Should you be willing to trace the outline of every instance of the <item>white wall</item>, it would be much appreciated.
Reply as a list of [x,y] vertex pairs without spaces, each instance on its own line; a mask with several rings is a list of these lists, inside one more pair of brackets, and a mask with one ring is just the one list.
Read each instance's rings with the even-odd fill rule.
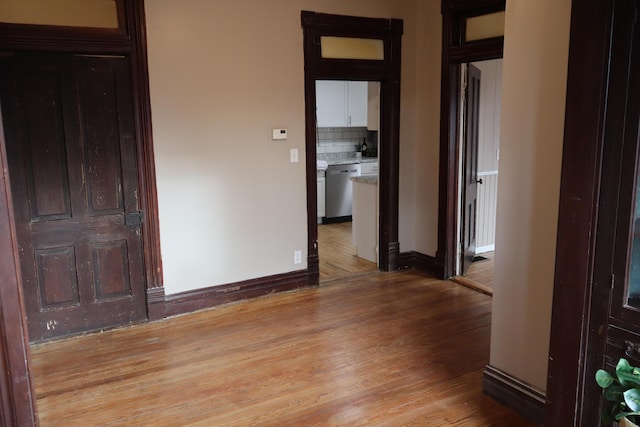
[[502,87],[502,59],[495,60],[483,61],[472,63],[481,71],[479,123],[478,159],[478,176],[483,182],[478,188],[478,203],[476,219],[476,254],[494,250],[495,242],[498,177],[498,156],[500,144],[500,122]]
[[[155,0],[146,2],[151,99],[158,190],[161,244],[166,292],[170,294],[306,268],[307,227],[305,170],[303,37],[300,19],[301,10],[351,15],[405,19],[405,27],[402,84],[402,112],[400,198],[400,242],[402,251],[414,249],[414,162],[416,126],[415,17],[416,1],[358,0],[347,2],[336,0],[229,0],[225,1],[193,0]],[[288,128],[288,141],[278,142],[271,141],[271,128]],[[289,148],[300,149],[300,163],[289,162]],[[293,265],[293,252],[303,250],[303,265]]]
[[501,124],[500,183],[498,194],[498,224],[496,240],[491,349],[490,365],[542,390],[546,388],[546,381],[551,315],[564,117],[571,0],[545,0],[529,1],[507,0]]

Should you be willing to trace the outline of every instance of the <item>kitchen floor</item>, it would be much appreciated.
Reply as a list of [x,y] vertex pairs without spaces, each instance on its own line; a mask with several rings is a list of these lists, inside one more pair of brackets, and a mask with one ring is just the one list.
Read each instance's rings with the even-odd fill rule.
[[318,230],[320,277],[320,282],[338,279],[377,271],[377,264],[355,256],[355,247],[352,242],[352,222],[342,222],[333,224],[318,224]]

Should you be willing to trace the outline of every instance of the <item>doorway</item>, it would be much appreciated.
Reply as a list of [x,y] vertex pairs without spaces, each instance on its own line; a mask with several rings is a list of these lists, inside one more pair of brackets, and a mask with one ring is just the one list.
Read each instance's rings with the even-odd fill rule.
[[502,58],[462,64],[461,92],[465,96],[461,98],[460,131],[460,154],[461,162],[459,182],[460,182],[459,219],[458,262],[456,266],[456,281],[470,286],[492,295],[497,205],[497,195],[499,171],[501,95],[502,77]]
[[380,91],[380,82],[333,80],[316,80],[316,111],[317,132],[316,157],[317,163],[318,235],[320,282],[369,273],[378,269],[378,174],[379,170],[378,147]]
[[[399,139],[401,40],[403,29],[402,21],[393,19],[378,19],[331,15],[302,11],[302,22],[304,33],[306,143],[308,254],[309,285],[317,285],[319,280],[318,207],[317,153],[316,80],[347,81],[380,81],[379,171],[379,183],[377,193],[379,202],[378,215],[379,219],[378,236],[378,262],[380,269],[388,271],[397,269],[399,256],[398,227],[399,171]],[[353,47],[368,46],[365,50],[361,50],[354,55]],[[331,44],[323,47],[324,42]]]

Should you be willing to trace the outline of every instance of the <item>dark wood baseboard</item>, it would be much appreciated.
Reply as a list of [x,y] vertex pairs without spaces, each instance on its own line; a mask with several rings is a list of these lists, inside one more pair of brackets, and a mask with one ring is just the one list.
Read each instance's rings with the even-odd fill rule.
[[544,393],[491,366],[486,366],[483,378],[483,390],[484,394],[526,417],[537,424],[543,425],[545,417],[545,405],[546,397]]
[[262,296],[272,293],[286,291],[309,286],[309,273],[307,269],[293,272],[253,279],[235,283],[194,290],[166,296],[165,301],[166,316],[168,317],[213,307],[231,302]]
[[156,287],[147,289],[147,308],[148,320],[151,321],[159,320],[165,318],[165,291],[164,287]]
[[398,260],[398,269],[402,269],[413,268],[417,270],[422,271],[435,277],[440,279],[444,279],[444,266],[439,263],[436,258],[416,251],[409,252],[400,253]]

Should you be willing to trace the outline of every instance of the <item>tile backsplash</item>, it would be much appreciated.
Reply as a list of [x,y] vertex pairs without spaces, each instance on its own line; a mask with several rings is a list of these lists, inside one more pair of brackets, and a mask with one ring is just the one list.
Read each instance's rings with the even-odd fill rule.
[[[336,128],[318,128],[318,139],[317,154],[343,153],[351,153],[355,152],[355,144],[368,137],[368,132],[366,127],[340,127]],[[371,141],[367,140],[367,144],[369,145]]]

